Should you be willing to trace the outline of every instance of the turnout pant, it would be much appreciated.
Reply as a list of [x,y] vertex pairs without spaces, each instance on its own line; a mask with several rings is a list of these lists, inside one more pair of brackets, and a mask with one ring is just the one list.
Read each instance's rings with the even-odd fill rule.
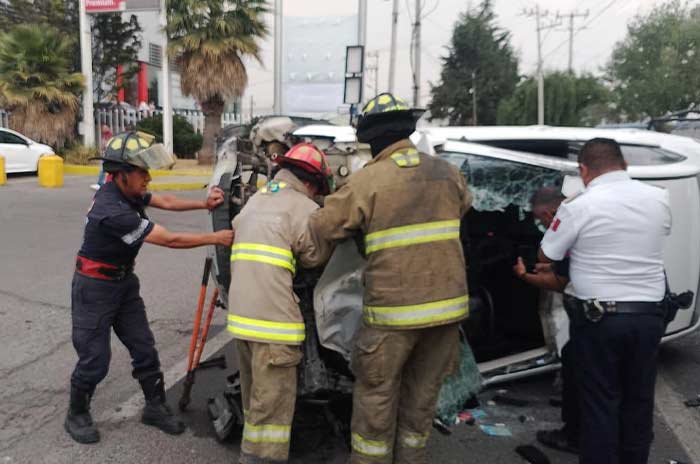
[[432,426],[438,394],[446,376],[455,370],[459,361],[459,324],[455,324],[414,330],[385,330],[362,325],[358,333],[352,363],[352,369],[356,377],[353,396],[352,439],[351,463],[355,464],[374,463],[384,463],[427,464],[426,446]]
[[647,464],[650,446],[653,439],[653,413],[658,347],[665,328],[662,316],[642,314],[605,315],[598,323],[583,321],[574,328],[575,333],[573,339],[581,400],[581,418],[580,463],[585,464]]
[[253,464],[284,463],[288,460],[292,424],[295,408],[297,385],[297,367],[303,357],[299,346],[236,340],[236,344],[239,366],[242,398],[245,420],[241,448],[241,464]]
[[107,281],[84,276],[75,272],[72,284],[71,298],[72,320],[72,342],[79,358],[71,377],[71,384],[78,389],[92,394],[97,386],[107,375],[111,357],[111,333],[112,329],[130,353],[132,359],[133,377],[138,380],[161,374],[159,358],[155,345],[155,341],[147,320],[144,303],[140,295],[140,284],[137,276],[133,273],[121,280]]

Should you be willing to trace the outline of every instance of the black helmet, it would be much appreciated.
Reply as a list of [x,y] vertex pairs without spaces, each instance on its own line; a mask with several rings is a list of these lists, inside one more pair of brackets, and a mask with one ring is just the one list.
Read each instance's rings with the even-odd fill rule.
[[420,109],[411,109],[404,100],[389,93],[381,93],[368,102],[364,107],[357,123],[356,131],[358,141],[364,143],[368,142],[388,131],[397,130],[415,130],[415,126],[417,121],[426,110]]
[[104,161],[104,169],[108,172],[115,172],[121,170],[128,170],[134,167],[145,169],[157,169],[170,168],[175,162],[174,157],[167,152],[162,144],[154,144],[155,137],[147,133],[134,131],[129,131],[117,135],[113,137],[107,142],[106,147],[102,156],[94,159],[100,159]]

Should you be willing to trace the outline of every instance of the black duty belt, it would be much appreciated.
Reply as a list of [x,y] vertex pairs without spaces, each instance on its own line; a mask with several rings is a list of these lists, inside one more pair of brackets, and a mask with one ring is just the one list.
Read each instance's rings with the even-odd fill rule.
[[665,312],[664,306],[662,301],[656,302],[637,302],[625,301],[621,302],[613,301],[600,301],[595,299],[585,300],[575,298],[571,298],[576,311],[582,311],[584,316],[591,322],[598,322],[604,315],[611,314],[625,314],[648,315],[654,315],[663,316]]
[[133,272],[133,266],[115,265],[110,264],[94,260],[78,255],[76,259],[76,271],[82,275],[103,280],[122,280]]

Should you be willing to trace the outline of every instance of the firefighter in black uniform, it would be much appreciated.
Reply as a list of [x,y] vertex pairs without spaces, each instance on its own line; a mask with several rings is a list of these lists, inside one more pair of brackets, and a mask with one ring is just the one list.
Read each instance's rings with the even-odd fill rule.
[[64,425],[71,438],[80,443],[96,443],[100,437],[90,415],[89,404],[96,387],[107,374],[111,355],[110,338],[112,328],[132,357],[133,377],[139,381],[145,397],[142,422],[172,434],[183,433],[185,426],[166,405],[163,377],[153,335],[149,327],[144,305],[139,290],[139,280],[133,271],[135,258],[143,242],[174,248],[189,248],[207,245],[231,246],[233,231],[201,234],[174,233],[152,222],[144,211],[147,206],[176,211],[214,208],[223,202],[223,192],[215,188],[205,200],[187,200],[168,195],[151,195],[147,190],[150,177],[148,170],[166,167],[174,163],[161,144],[154,144],[151,136],[137,132],[127,132],[111,139],[102,158],[105,171],[114,177],[98,191],[88,213],[83,242],[77,257],[71,293],[72,305],[72,340],[79,358],[71,377],[70,405]]

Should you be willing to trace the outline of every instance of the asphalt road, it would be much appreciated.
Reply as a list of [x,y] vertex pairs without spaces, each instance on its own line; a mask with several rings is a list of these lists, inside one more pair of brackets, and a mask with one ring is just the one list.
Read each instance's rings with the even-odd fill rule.
[[[99,445],[76,445],[63,431],[62,424],[67,406],[69,377],[76,358],[70,339],[70,284],[75,254],[81,242],[85,214],[91,203],[90,177],[67,177],[64,189],[39,189],[33,176],[12,176],[0,190],[0,363],[0,463],[225,463],[236,462],[239,447],[234,443],[221,444],[215,441],[206,414],[206,399],[224,387],[226,371],[210,370],[199,372],[190,406],[183,417],[190,427],[183,436],[173,437],[139,423],[139,409],[142,404],[138,385],[132,378],[128,354],[115,337],[112,344],[113,354],[109,375],[98,388],[92,408],[103,438]],[[180,395],[182,379],[205,251],[201,249],[177,251],[145,245],[135,266],[169,386],[168,398],[174,407]],[[503,423],[512,432],[510,437],[489,437],[476,426],[454,425],[450,437],[433,432],[429,444],[432,463],[524,463],[513,451],[518,444],[534,443],[535,429],[558,427],[558,410],[547,403],[554,391],[552,375],[503,386],[510,394],[530,401],[526,408],[487,404],[496,391],[486,391],[481,398],[486,415],[481,424]],[[697,384],[700,359],[700,335],[696,334],[668,344],[662,351],[661,386],[657,395],[656,437],[650,463],[667,463],[671,459],[700,463],[696,432],[700,431],[700,411],[683,407],[680,400],[700,394]],[[348,452],[342,440],[332,435],[323,417],[313,407],[304,407],[294,434],[292,463],[347,463]],[[204,212],[174,213],[150,210],[152,219],[170,229],[195,232],[205,228]],[[227,356],[230,370],[236,367],[224,328],[225,314],[218,309],[212,328],[211,350]],[[553,463],[574,464],[575,457],[541,448]],[[202,192],[184,192],[183,196],[198,198]]]

